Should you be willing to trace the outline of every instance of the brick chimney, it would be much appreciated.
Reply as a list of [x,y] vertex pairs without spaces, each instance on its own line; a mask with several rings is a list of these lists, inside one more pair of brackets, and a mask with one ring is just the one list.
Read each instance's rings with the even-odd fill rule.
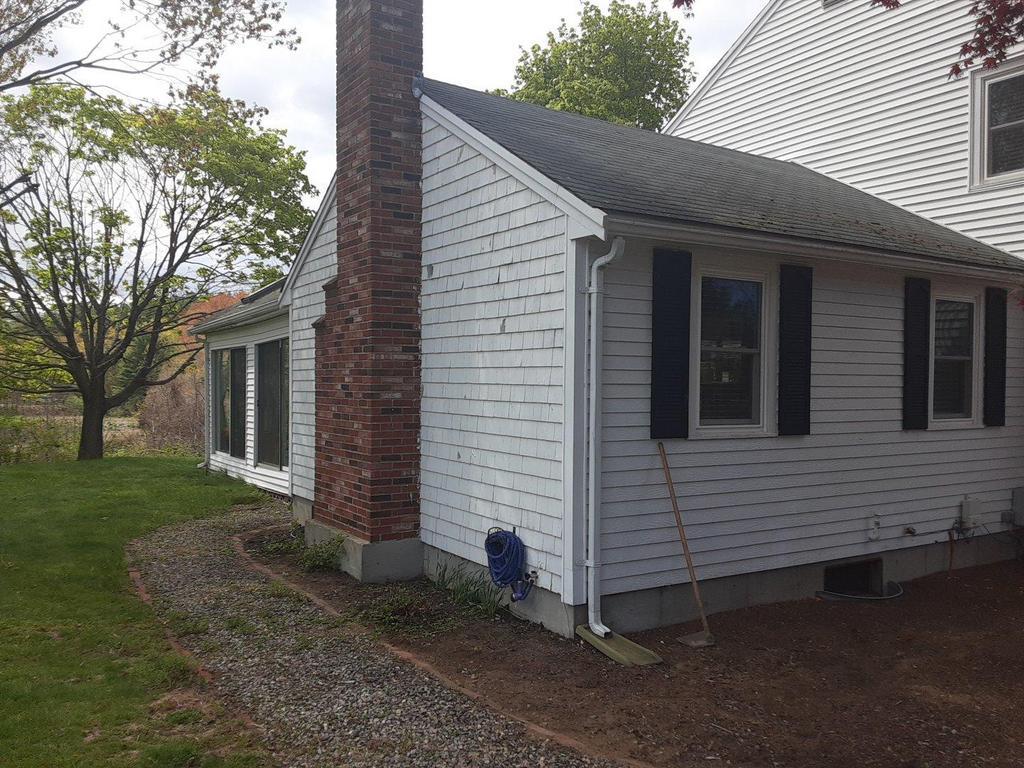
[[418,101],[413,94],[413,79],[422,69],[422,0],[337,0],[337,165],[338,277],[326,287],[326,307],[316,333],[316,475],[313,522],[345,533],[345,569],[370,582],[419,573],[419,491],[421,211],[421,119]]

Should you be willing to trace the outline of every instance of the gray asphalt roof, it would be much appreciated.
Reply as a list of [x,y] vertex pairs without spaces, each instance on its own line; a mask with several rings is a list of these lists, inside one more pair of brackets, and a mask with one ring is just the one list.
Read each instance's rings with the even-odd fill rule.
[[426,95],[588,204],[605,212],[771,234],[958,263],[1024,271],[1024,260],[960,234],[801,165],[549,109],[427,79],[421,85]]
[[230,326],[241,325],[248,321],[254,321],[273,313],[277,306],[285,280],[281,278],[248,296],[235,305],[212,314],[191,329],[192,334],[206,333]]

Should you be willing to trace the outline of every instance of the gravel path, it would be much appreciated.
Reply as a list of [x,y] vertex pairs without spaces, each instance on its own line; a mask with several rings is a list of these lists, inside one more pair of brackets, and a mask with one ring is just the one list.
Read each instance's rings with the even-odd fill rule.
[[128,557],[140,572],[158,613],[169,621],[183,643],[214,675],[218,693],[248,714],[263,731],[268,745],[283,765],[301,767],[448,766],[609,767],[613,764],[595,760],[531,738],[520,724],[500,716],[454,692],[418,669],[397,660],[369,638],[327,615],[298,595],[252,571],[232,548],[231,535],[289,520],[284,505],[277,504],[237,509],[227,516],[165,528],[131,545]]

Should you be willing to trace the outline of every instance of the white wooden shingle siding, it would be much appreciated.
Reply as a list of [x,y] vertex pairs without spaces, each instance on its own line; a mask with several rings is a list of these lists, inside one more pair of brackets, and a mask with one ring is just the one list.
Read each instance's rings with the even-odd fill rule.
[[337,272],[337,236],[335,195],[331,189],[325,196],[317,222],[318,229],[310,235],[309,251],[303,258],[290,289],[291,364],[292,378],[292,442],[291,447],[292,479],[292,494],[313,501],[315,467],[314,456],[315,434],[315,334],[312,326],[324,313],[324,295],[323,286],[335,277]]
[[483,543],[487,530],[494,525],[516,529],[528,548],[528,568],[538,570],[540,587],[559,593],[561,580],[562,490],[562,397],[566,215],[429,117],[424,118],[422,347],[421,520],[423,542],[479,563],[486,563]]
[[[1007,426],[906,432],[901,429],[903,289],[904,273],[871,267],[852,267],[826,261],[814,265],[811,436],[673,440],[665,441],[700,577],[711,578],[860,555],[945,540],[967,494],[983,500],[982,532],[1003,530],[999,513],[1010,508],[1011,489],[1024,485],[1024,313],[1012,299],[1008,319]],[[650,427],[651,251],[634,241],[606,273],[603,409],[603,572],[605,592],[615,593],[685,581],[671,508]],[[868,540],[869,520],[880,515],[881,540]],[[904,533],[908,525],[916,530],[915,537]]]
[[821,0],[782,0],[771,9],[762,26],[694,99],[693,105],[673,132],[681,136],[803,164],[1019,256],[1024,256],[1024,182],[1000,188],[970,188],[971,78],[949,79],[949,66],[957,60],[959,46],[972,35],[972,22],[965,0],[913,0],[894,12],[871,6],[867,0],[844,0],[823,9]]
[[[255,464],[256,436],[256,345],[288,336],[288,317],[283,314],[262,322],[209,333],[207,337],[208,350],[228,349],[240,347],[246,347],[246,454],[244,459],[216,451],[217,436],[213,427],[214,397],[208,397],[207,434],[210,441],[209,467],[270,491],[284,495],[289,494],[289,469],[280,470]],[[213,379],[212,375],[207,377],[207,388],[210,393]]]

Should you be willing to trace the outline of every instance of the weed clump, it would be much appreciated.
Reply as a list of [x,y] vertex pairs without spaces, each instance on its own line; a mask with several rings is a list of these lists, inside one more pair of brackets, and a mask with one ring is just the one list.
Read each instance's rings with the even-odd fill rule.
[[341,570],[341,563],[345,538],[340,535],[310,546],[304,547],[298,556],[298,564],[305,572],[320,571],[336,571]]
[[492,619],[505,607],[503,591],[498,588],[482,573],[468,573],[462,563],[452,568],[447,562],[438,566],[435,581],[437,586],[448,593],[450,598],[455,605]]

